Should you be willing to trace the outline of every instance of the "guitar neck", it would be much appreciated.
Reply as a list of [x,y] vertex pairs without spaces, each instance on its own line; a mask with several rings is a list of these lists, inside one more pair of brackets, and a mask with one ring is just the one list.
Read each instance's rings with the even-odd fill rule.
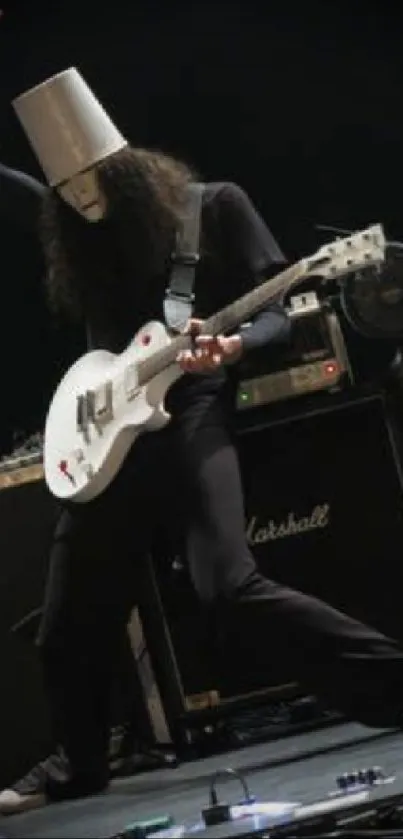
[[[210,335],[216,335],[228,333],[262,309],[272,300],[289,288],[300,278],[304,270],[304,263],[301,262],[287,268],[275,277],[264,282],[255,288],[204,321],[202,333]],[[143,360],[140,364],[139,374],[143,384],[154,376],[174,363],[179,352],[188,349],[192,346],[192,338],[188,335],[178,335],[168,347]]]
[[210,335],[226,334],[259,311],[279,294],[283,292],[297,280],[302,274],[302,264],[298,263],[286,269],[275,277],[264,282],[234,302],[230,304],[206,320],[203,325],[203,332]]

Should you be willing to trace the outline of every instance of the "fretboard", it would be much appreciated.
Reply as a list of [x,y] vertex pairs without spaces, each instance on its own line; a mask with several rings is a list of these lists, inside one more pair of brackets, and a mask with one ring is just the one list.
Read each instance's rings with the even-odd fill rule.
[[[265,307],[268,303],[290,287],[302,275],[302,263],[297,264],[287,268],[275,277],[264,282],[255,288],[204,321],[202,333],[210,335],[226,334]],[[139,384],[145,383],[174,363],[179,352],[192,347],[192,338],[188,335],[178,335],[168,347],[158,351],[154,354],[140,362],[138,366]]]

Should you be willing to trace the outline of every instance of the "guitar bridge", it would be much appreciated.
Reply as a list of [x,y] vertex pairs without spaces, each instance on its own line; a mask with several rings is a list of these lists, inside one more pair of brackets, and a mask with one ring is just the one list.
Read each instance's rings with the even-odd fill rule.
[[111,382],[108,382],[95,390],[89,390],[84,394],[78,396],[77,401],[76,422],[78,431],[88,438],[89,427],[91,423],[99,430],[114,418],[113,407],[113,387]]
[[87,397],[90,404],[90,418],[96,427],[102,426],[113,420],[114,416],[113,409],[113,389],[112,382],[108,382],[95,390],[87,392]]

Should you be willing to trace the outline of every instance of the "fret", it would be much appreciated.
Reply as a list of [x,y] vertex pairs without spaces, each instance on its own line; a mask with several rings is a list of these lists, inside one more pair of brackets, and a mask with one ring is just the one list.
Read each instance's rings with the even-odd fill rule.
[[222,332],[227,332],[247,319],[251,316],[255,314],[288,286],[293,284],[301,275],[301,266],[299,263],[284,270],[274,278],[267,280],[257,287],[226,307],[222,310],[205,321],[204,330],[209,334],[218,334]]

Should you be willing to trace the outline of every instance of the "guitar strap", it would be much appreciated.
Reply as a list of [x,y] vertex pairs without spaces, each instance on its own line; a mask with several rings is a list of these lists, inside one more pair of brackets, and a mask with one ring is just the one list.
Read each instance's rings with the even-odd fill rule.
[[174,332],[182,332],[192,314],[194,298],[194,286],[196,267],[200,258],[199,249],[201,225],[202,199],[205,185],[201,183],[193,183],[188,186],[188,192],[183,222],[177,234],[175,251],[172,256],[172,270],[169,284],[166,290],[164,302],[164,316],[168,328]]
[[[169,284],[165,292],[164,307],[164,316],[168,328],[174,332],[182,332],[192,314],[194,298],[194,284],[196,267],[199,261],[199,248],[201,225],[202,199],[205,185],[201,183],[191,183],[187,189],[187,197],[184,215],[182,224],[177,234],[175,251],[172,255],[172,269]],[[88,348],[92,348],[92,337],[90,328],[88,323],[86,327],[87,343]]]

